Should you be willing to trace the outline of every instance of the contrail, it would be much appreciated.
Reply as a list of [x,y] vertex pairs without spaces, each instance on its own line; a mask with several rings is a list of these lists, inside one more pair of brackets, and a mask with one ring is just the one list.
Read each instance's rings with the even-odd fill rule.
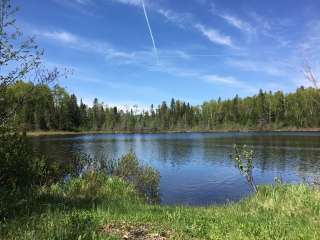
[[145,0],[141,0],[142,5],[145,17],[149,31],[150,35],[153,45],[155,56],[156,54],[157,61],[159,61],[159,58],[157,49],[154,38],[153,34],[149,21],[145,6],[144,1]]

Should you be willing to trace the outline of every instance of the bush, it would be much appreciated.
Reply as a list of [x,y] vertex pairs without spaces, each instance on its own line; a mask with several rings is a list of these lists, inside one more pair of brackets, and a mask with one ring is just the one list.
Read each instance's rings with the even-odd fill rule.
[[104,156],[103,155],[91,157],[90,155],[83,154],[78,156],[78,162],[80,172],[79,176],[88,174],[89,173],[100,173],[104,174],[108,176],[113,176],[118,177],[128,182],[133,184],[139,193],[150,203],[159,202],[159,185],[160,175],[156,170],[149,166],[140,163],[135,154],[130,152],[130,153],[124,155],[118,159],[111,159]]
[[147,200],[150,203],[159,202],[159,185],[160,175],[156,170],[149,166],[144,165],[139,163],[139,161],[134,153],[128,153],[120,158],[117,162],[114,171],[113,175],[120,177],[134,184],[137,189]]
[[41,182],[40,177],[42,175],[44,168],[44,163],[43,158],[39,158],[35,157],[32,151],[27,142],[27,139],[23,136],[16,132],[13,133],[5,130],[6,129],[1,129],[0,136],[0,178],[1,190],[12,191],[16,191],[23,192],[31,188]]
[[35,187],[45,185],[50,185],[63,179],[68,175],[77,176],[82,172],[86,163],[85,163],[77,158],[69,160],[68,162],[58,163],[42,155],[35,154],[27,138],[20,133],[4,129],[0,129],[0,187],[2,191],[18,192],[23,193],[27,192]]
[[48,185],[58,182],[69,175],[76,175],[83,170],[84,163],[75,159],[71,160],[68,164],[64,163],[59,164],[43,156],[35,154],[30,145],[27,137],[16,131],[14,131],[4,128],[0,128],[0,220],[4,217],[8,217],[15,214],[19,211],[28,206],[37,195],[35,192],[39,186]]
[[34,187],[41,182],[41,178],[44,168],[43,158],[36,158],[29,146],[25,137],[16,132],[11,132],[2,128],[0,131],[0,215],[1,219],[16,211],[12,211],[22,205],[26,204],[26,201],[32,194]]

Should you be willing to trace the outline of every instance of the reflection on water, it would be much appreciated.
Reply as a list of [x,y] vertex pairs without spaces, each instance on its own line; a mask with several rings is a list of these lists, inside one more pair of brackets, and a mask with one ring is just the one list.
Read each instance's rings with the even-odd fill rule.
[[234,167],[234,165],[229,156],[232,151],[233,144],[246,144],[254,147],[256,154],[254,176],[257,183],[272,183],[275,176],[281,176],[284,181],[291,182],[297,182],[308,176],[318,176],[320,172],[320,133],[293,133],[283,132],[277,133],[266,132],[262,133],[185,133],[163,134],[110,134],[84,135],[61,137],[38,137],[32,139],[35,149],[58,161],[68,161],[75,153],[80,151],[92,154],[104,154],[116,158],[131,150],[135,152],[140,160],[151,165],[160,171],[161,177],[160,190],[163,204],[184,204],[201,205],[213,203],[222,203],[228,201],[235,201],[249,194],[249,190],[243,178]]

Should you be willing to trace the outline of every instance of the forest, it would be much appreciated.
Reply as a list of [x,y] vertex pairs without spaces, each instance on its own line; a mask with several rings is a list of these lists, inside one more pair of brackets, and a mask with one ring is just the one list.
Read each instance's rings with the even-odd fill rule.
[[299,87],[295,92],[286,94],[281,91],[274,92],[266,92],[261,90],[254,96],[242,98],[237,95],[232,99],[223,100],[219,99],[207,101],[198,106],[193,106],[186,102],[173,99],[168,104],[165,100],[157,106],[151,105],[149,110],[139,110],[137,106],[132,109],[123,110],[116,107],[109,106],[95,98],[91,106],[85,104],[73,94],[68,93],[65,89],[57,85],[51,87],[46,84],[37,84],[18,81],[8,89],[5,98],[6,106],[12,107],[21,104],[18,111],[14,113],[12,124],[28,131],[42,130],[85,131],[126,131],[130,132],[139,131],[179,131],[196,130],[200,131],[248,129],[259,130],[289,128],[320,128],[320,89]]

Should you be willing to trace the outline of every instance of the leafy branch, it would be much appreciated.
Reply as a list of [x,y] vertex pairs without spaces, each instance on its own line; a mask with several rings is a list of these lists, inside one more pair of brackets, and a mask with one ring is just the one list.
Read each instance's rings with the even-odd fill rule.
[[239,146],[235,144],[234,147],[234,151],[232,155],[231,153],[231,157],[234,161],[236,165],[236,167],[245,178],[250,187],[254,192],[258,191],[253,179],[253,170],[254,166],[253,162],[254,156],[254,150],[249,147],[245,145],[241,146]]

